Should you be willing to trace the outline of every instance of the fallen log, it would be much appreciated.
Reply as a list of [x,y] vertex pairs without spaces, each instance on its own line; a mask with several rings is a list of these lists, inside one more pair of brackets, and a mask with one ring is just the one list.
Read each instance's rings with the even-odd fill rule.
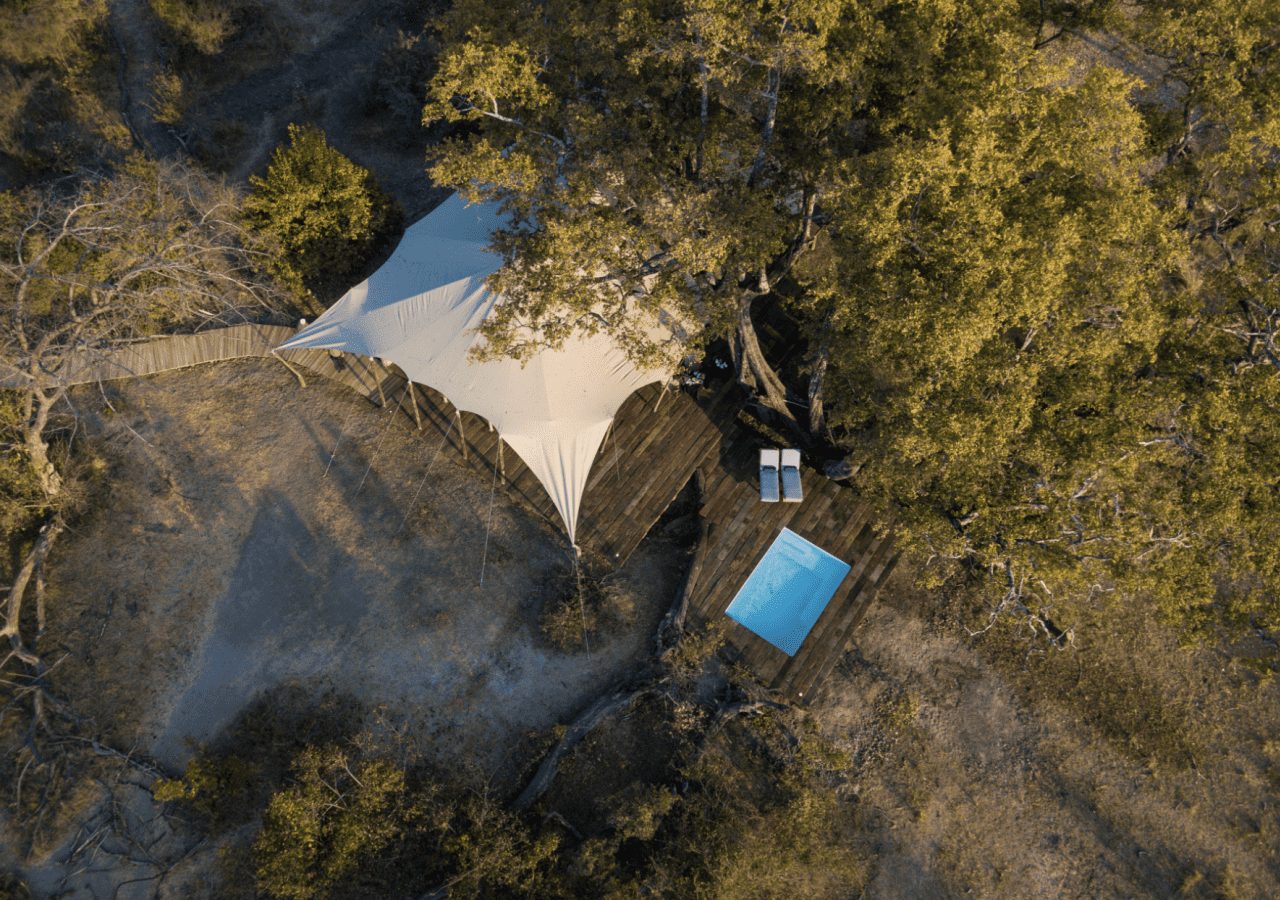
[[627,708],[643,696],[657,692],[655,685],[646,685],[639,688],[626,687],[618,689],[599,698],[571,723],[563,737],[543,760],[534,776],[511,806],[512,811],[518,813],[526,811],[548,790],[556,775],[560,764],[564,757],[586,737],[605,719],[618,710]]
[[660,622],[655,637],[655,649],[657,657],[661,657],[678,643],[683,633],[687,617],[690,600],[707,558],[711,528],[710,524],[706,518],[698,516],[699,528],[696,549],[682,589],[672,606]]

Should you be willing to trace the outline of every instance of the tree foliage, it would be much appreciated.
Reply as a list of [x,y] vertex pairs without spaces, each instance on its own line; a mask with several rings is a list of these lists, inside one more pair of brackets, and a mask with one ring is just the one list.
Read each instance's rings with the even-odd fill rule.
[[102,155],[104,149],[119,150],[127,146],[129,134],[107,102],[112,88],[104,85],[107,55],[105,45],[106,4],[100,0],[10,0],[0,3],[0,163],[7,163],[14,173],[26,176],[68,172]]
[[[490,794],[450,781],[380,747],[366,734],[349,743],[313,745],[298,753],[288,779],[269,800],[253,849],[257,890],[268,896],[304,900],[312,898],[444,895],[460,897],[668,896],[737,897],[777,896],[790,890],[812,897],[845,896],[857,891],[865,876],[862,858],[848,844],[852,811],[836,792],[851,761],[789,714],[765,715],[748,720],[698,716],[681,725],[677,702],[649,723],[671,738],[664,752],[676,755],[657,764],[669,777],[627,784],[613,795],[581,797],[582,804],[602,812],[593,822],[569,810],[576,826],[562,815],[539,809],[523,816],[511,812]],[[210,759],[192,765],[184,780],[163,783],[156,796],[191,803],[193,793],[215,789],[225,781],[226,762]],[[613,756],[637,751],[627,739],[602,733],[600,745],[576,764],[575,775],[594,785],[614,782]],[[561,774],[560,797],[580,790],[570,776]]]
[[558,843],[554,835],[537,833],[487,796],[421,779],[417,773],[364,747],[327,745],[307,748],[296,758],[290,782],[272,796],[254,845],[257,888],[268,896],[296,900],[325,897],[384,896],[415,896],[443,886],[454,896],[536,895],[548,874]]
[[297,762],[293,784],[274,795],[266,811],[262,831],[255,844],[259,887],[271,896],[296,900],[326,896],[339,885],[351,886],[358,871],[376,858],[416,814],[412,801],[407,801],[403,772],[383,761],[352,762],[346,753],[335,748],[305,750]]
[[262,258],[240,223],[237,192],[176,164],[161,164],[134,156],[112,175],[86,174],[35,190],[0,194],[0,374],[6,391],[1,422],[5,444],[0,460],[0,475],[15,488],[12,504],[2,516],[13,530],[2,535],[19,561],[6,594],[1,635],[10,642],[13,658],[40,673],[42,664],[23,638],[24,602],[34,584],[37,622],[44,622],[42,567],[53,541],[65,526],[63,512],[75,496],[65,440],[75,413],[65,402],[73,377],[118,343],[169,328],[225,324],[267,314],[278,307],[278,294],[262,276]]
[[393,201],[378,188],[371,174],[329,145],[323,132],[316,127],[289,125],[289,145],[276,148],[264,177],[251,177],[252,191],[244,204],[247,220],[256,230],[277,240],[282,251],[276,267],[284,278],[298,287],[312,288],[331,280],[344,281],[368,261],[374,250],[399,224],[399,212]]
[[[674,314],[694,346],[729,337],[745,384],[785,419],[806,405],[808,440],[843,451],[858,470],[854,483],[883,503],[905,549],[920,554],[932,582],[977,578],[990,615],[1017,614],[1058,643],[1113,602],[1144,602],[1190,634],[1280,625],[1278,356],[1276,352],[1280,141],[1275,0],[1150,2],[1123,9],[1112,2],[930,4],[828,0],[651,3],[640,0],[505,0],[496,17],[488,4],[461,2],[442,21],[445,49],[424,116],[457,124],[431,169],[436,179],[469,195],[503,199],[515,221],[496,241],[510,263],[494,280],[508,300],[485,327],[494,352],[523,356],[576,330],[609,330],[638,358],[663,351],[651,336],[660,311]],[[801,364],[776,367],[754,336],[752,301],[769,294],[801,327]],[[1075,36],[1090,28],[1113,29],[1133,56],[1081,64]]]
[[619,897],[654,896],[743,898],[784,896],[837,897],[856,895],[865,878],[864,861],[850,843],[851,811],[835,792],[851,761],[814,733],[782,718],[767,715],[733,724],[709,737],[702,733],[687,741],[674,783],[630,786],[598,802],[609,810],[606,825],[564,856],[571,895]]
[[180,42],[193,48],[205,56],[217,54],[234,31],[233,14],[238,3],[227,4],[205,0],[149,0],[149,5],[156,16]]

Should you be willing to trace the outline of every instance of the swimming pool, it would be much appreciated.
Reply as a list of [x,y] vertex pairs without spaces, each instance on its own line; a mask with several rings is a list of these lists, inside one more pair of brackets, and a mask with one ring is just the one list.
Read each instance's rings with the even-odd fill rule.
[[728,616],[790,656],[794,656],[839,586],[851,569],[850,565],[784,527],[726,609]]

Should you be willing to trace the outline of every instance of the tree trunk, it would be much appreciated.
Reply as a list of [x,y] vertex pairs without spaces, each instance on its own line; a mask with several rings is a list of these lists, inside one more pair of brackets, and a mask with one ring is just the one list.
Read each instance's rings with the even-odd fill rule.
[[809,409],[808,411],[809,429],[814,436],[821,436],[826,429],[824,399],[825,379],[828,367],[830,351],[828,347],[824,344],[820,349],[812,363],[812,367],[809,379],[808,390]]
[[[699,531],[695,552],[690,564],[685,583],[677,598],[660,623],[655,636],[655,651],[659,657],[678,644],[684,630],[689,605],[693,591],[704,567],[709,549],[710,524],[705,518],[698,515]],[[699,475],[695,474],[695,478],[701,480]]]
[[32,578],[42,566],[54,542],[65,526],[60,518],[56,517],[44,525],[41,530],[35,544],[19,568],[6,601],[4,626],[0,630],[0,637],[8,637],[15,646],[20,645],[21,626],[20,621],[24,598]]
[[[700,179],[703,166],[705,142],[708,128],[709,112],[709,81],[710,77],[709,68],[705,56],[700,56],[698,62],[700,81],[700,126],[698,142],[696,152],[694,177],[696,181]],[[701,49],[701,39],[699,39],[699,46]]]
[[816,339],[816,348],[811,358],[808,391],[809,408],[808,413],[809,427],[812,434],[819,439],[826,429],[824,396],[826,375],[829,367],[830,351],[830,342],[829,337],[832,325],[833,306],[828,306],[820,325]]
[[740,302],[736,337],[740,354],[738,361],[740,383],[752,390],[765,405],[799,427],[787,405],[785,386],[765,357],[759,342],[751,316],[751,307],[756,295],[748,293]]
[[768,70],[765,95],[768,102],[764,121],[761,128],[760,143],[748,177],[748,184],[754,186],[763,172],[768,150],[772,141],[776,125],[776,118],[780,89],[781,74],[777,67],[773,67]]
[[562,759],[598,725],[614,712],[631,705],[644,696],[656,692],[656,687],[649,685],[636,689],[623,688],[601,697],[592,704],[569,726],[561,740],[543,760],[533,778],[510,807],[513,812],[521,813],[527,810],[547,791],[555,777]]
[[62,490],[62,480],[49,458],[49,447],[44,437],[44,431],[48,421],[50,409],[56,400],[49,400],[42,396],[37,399],[33,418],[28,422],[24,435],[25,447],[44,494],[49,498],[55,498]]

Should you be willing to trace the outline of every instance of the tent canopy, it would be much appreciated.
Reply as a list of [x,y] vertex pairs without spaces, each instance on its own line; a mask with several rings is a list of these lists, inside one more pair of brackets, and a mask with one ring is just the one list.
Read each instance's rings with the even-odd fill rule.
[[502,299],[487,288],[486,279],[501,267],[501,257],[489,248],[490,235],[504,223],[497,203],[468,205],[456,194],[408,229],[391,258],[367,280],[351,289],[320,317],[278,349],[331,349],[378,358],[397,364],[411,380],[441,392],[456,408],[484,416],[540,480],[556,507],[575,546],[577,517],[591,465],[617,411],[631,393],[648,383],[669,379],[671,371],[637,368],[608,335],[574,335],[559,349],[542,351],[523,365],[512,358],[478,362],[471,357],[471,349],[485,340],[476,331]]

